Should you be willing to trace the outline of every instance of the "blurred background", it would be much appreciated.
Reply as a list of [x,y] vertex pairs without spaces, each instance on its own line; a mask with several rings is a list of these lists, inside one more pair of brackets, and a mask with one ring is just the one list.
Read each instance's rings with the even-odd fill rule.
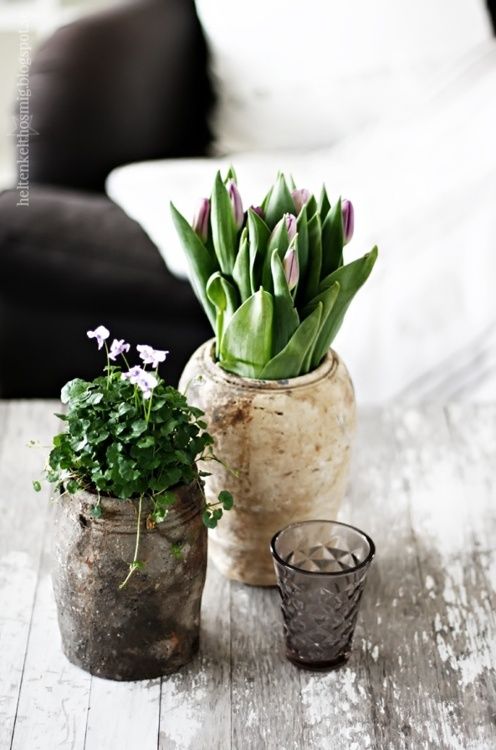
[[119,338],[172,350],[165,377],[175,384],[187,357],[212,333],[187,281],[186,265],[169,221],[169,200],[191,216],[199,198],[209,194],[216,170],[234,163],[245,205],[258,204],[279,169],[292,174],[298,186],[318,190],[324,181],[331,199],[340,195],[354,201],[357,228],[346,259],[351,261],[378,243],[381,255],[371,278],[352,305],[334,345],[347,362],[361,403],[427,399],[492,400],[496,397],[496,78],[495,3],[484,0],[347,0],[346,4],[325,0],[126,0],[0,0],[0,397],[54,397],[68,378],[94,376],[102,364],[84,332],[103,322]]

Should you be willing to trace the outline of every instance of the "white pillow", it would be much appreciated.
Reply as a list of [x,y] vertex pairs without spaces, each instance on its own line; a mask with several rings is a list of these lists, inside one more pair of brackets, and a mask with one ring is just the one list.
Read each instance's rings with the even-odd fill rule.
[[477,44],[490,38],[492,32],[484,0],[321,0],[196,0],[197,10],[210,47],[212,71],[218,98],[213,124],[217,153],[256,149],[319,147],[329,145],[363,125],[395,110],[402,110],[423,93],[435,73]]

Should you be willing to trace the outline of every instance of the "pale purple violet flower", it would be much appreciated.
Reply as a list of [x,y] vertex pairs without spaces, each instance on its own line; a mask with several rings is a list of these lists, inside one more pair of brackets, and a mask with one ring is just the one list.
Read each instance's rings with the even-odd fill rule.
[[135,348],[137,348],[140,357],[145,365],[149,364],[156,368],[158,367],[159,363],[165,361],[166,357],[169,353],[169,351],[154,350],[151,346],[145,345],[139,345]]
[[293,190],[291,194],[297,215],[299,214],[303,206],[307,203],[311,196],[311,194],[309,190],[305,188],[301,188],[299,189]]
[[142,391],[144,399],[150,399],[153,390],[158,383],[158,381],[154,374],[145,370],[139,366],[133,366],[127,373],[122,373],[121,377],[123,380],[127,380],[132,384],[137,386]]
[[299,277],[299,266],[297,253],[294,247],[288,249],[284,257],[283,262],[284,271],[290,292],[297,285]]
[[108,329],[105,326],[101,325],[94,330],[87,331],[87,335],[89,339],[95,338],[97,341],[99,351],[103,347],[105,340],[109,337],[110,333]]
[[143,397],[145,400],[151,398],[152,392],[158,383],[157,379],[153,373],[143,370],[140,378],[137,384],[143,394]]
[[290,242],[296,234],[297,230],[297,222],[296,217],[292,214],[288,213],[284,215],[285,223],[289,238]]
[[227,183],[227,188],[230,199],[232,204],[234,221],[237,228],[240,229],[243,223],[244,215],[242,201],[238,188],[235,182],[231,180]]
[[207,198],[203,198],[200,202],[196,213],[193,219],[192,226],[193,229],[205,243],[208,237],[210,206],[210,202]]
[[133,384],[137,384],[138,380],[140,379],[141,375],[144,371],[139,365],[135,365],[126,372],[121,374],[121,380],[129,380]]
[[115,361],[119,355],[129,352],[130,348],[130,344],[121,339],[122,340],[114,339],[111,345],[109,353],[109,359]]
[[352,204],[350,200],[344,199],[341,204],[342,209],[343,229],[343,236],[344,244],[347,244],[351,239],[353,235],[354,229],[354,209]]

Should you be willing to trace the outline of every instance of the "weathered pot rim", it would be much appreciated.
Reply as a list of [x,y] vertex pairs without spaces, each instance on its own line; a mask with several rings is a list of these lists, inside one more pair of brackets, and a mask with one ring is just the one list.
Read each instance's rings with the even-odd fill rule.
[[[79,488],[76,492],[67,495],[72,498],[77,499],[88,504],[94,505],[96,501],[104,502],[109,506],[115,503],[115,507],[122,507],[127,503],[133,504],[138,503],[138,498],[127,498],[121,499],[113,496],[103,495]],[[166,492],[172,492],[179,495],[185,494],[189,494],[193,489],[196,484],[196,479],[188,484],[177,484],[169,488]],[[145,493],[143,500],[151,499],[151,495]]]
[[333,375],[339,363],[339,357],[334,350],[330,349],[322,363],[314,370],[306,374],[292,378],[277,380],[267,380],[242,377],[224,370],[215,360],[214,350],[215,344],[215,337],[206,342],[198,349],[206,371],[218,382],[224,382],[241,388],[265,391],[265,390],[288,391],[298,388],[309,387],[326,378]]
[[[95,529],[102,528],[110,524],[127,529],[129,526],[129,533],[136,533],[136,510],[138,502],[138,498],[130,498],[122,499],[101,495],[85,490],[80,489],[72,494],[65,494],[55,498],[57,502],[64,498],[72,512],[76,514],[83,512],[87,517],[92,509],[98,502],[101,506],[104,514],[100,517],[91,519]],[[198,515],[203,510],[203,506],[194,507],[194,497],[199,495],[196,479],[188,484],[178,484],[167,490],[176,494],[179,501],[191,499],[192,511],[192,516]],[[151,498],[146,494],[143,498],[144,504],[142,522],[147,532],[155,529],[146,529],[146,512],[151,506]],[[171,512],[164,521],[157,524],[154,528],[169,527],[174,524],[175,513]],[[178,503],[170,507],[172,512],[175,508],[179,513]]]

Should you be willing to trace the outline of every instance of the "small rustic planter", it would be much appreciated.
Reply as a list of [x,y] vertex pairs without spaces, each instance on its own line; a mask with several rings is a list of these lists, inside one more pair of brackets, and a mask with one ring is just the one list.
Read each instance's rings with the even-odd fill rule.
[[[310,374],[287,380],[267,381],[243,378],[224,371],[213,359],[214,344],[210,340],[195,352],[184,370],[179,386],[190,402],[204,411],[209,431],[215,439],[215,452],[225,465],[210,461],[203,468],[212,473],[206,480],[207,500],[214,502],[219,491],[227,487],[234,496],[234,507],[211,533],[210,550],[215,564],[226,577],[254,585],[275,585],[275,576],[269,548],[270,539],[278,530],[290,523],[314,518],[335,520],[345,490],[355,423],[355,402],[353,386],[346,368],[339,356],[331,350],[322,364]],[[227,467],[235,469],[238,475],[234,477]]]
[[[64,653],[71,662],[95,675],[116,680],[135,680],[153,678],[173,672],[189,661],[198,649],[201,599],[205,579],[207,556],[207,536],[201,517],[204,500],[197,484],[175,487],[176,501],[165,520],[153,529],[146,529],[146,518],[150,510],[150,500],[143,501],[139,558],[144,564],[143,570],[136,571],[123,589],[118,589],[128,572],[128,565],[133,559],[137,527],[137,501],[121,501],[111,498],[101,498],[102,518],[96,519],[89,514],[96,500],[95,496],[82,491],[72,496],[64,495],[56,502],[53,581]],[[181,544],[181,555],[178,560],[170,551],[173,544]]]

